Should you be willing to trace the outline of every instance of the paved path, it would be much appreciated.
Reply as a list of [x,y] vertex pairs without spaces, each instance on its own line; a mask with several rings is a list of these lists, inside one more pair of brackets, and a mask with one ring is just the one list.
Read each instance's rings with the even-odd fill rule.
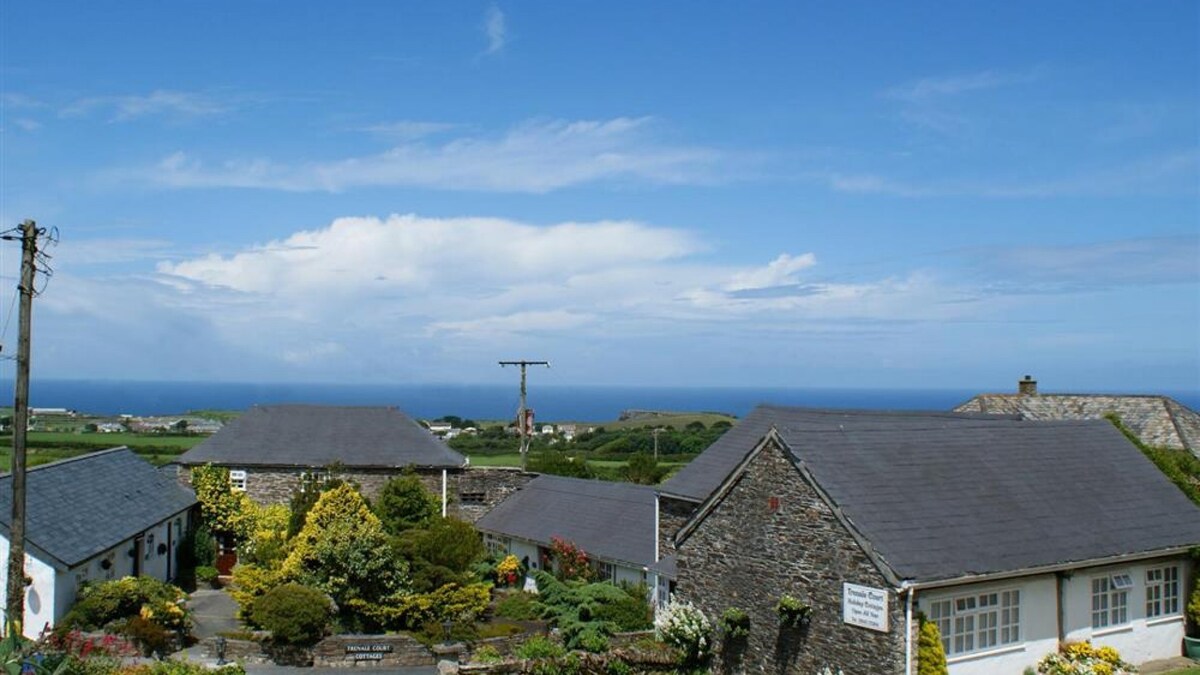
[[1139,671],[1145,675],[1153,675],[1161,673],[1168,673],[1187,668],[1200,666],[1200,662],[1194,661],[1184,657],[1175,657],[1175,658],[1152,661],[1144,663],[1139,667]]
[[193,620],[193,635],[198,640],[215,636],[220,633],[241,630],[240,624],[236,617],[238,606],[224,589],[198,589],[190,595],[188,605],[192,612]]

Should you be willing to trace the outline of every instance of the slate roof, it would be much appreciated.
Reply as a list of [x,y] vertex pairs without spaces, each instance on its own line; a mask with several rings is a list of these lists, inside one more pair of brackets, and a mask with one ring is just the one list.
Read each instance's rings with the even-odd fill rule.
[[829,412],[776,408],[769,410],[779,437],[794,457],[898,578],[920,581],[943,580],[1159,551],[1200,544],[1200,507],[1196,506],[1108,421],[1035,421],[1014,419],[950,418],[944,413]]
[[475,523],[478,530],[524,539],[549,546],[552,537],[560,537],[573,542],[591,555],[604,559],[645,566],[655,563],[655,492],[652,486],[541,475],[534,479],[495,507]]
[[212,463],[222,465],[256,466],[323,467],[337,463],[353,468],[397,468],[411,466],[429,468],[456,468],[465,466],[467,460],[397,408],[305,405],[290,404],[255,406],[206,440],[179,457],[179,463],[185,465]]
[[969,414],[946,412],[880,411],[855,411],[760,405],[724,434],[701,454],[662,484],[659,491],[668,496],[681,497],[692,501],[701,502],[711,495],[773,426],[798,425],[808,423],[820,425],[885,425],[891,428],[902,428],[907,426],[954,425],[1012,419],[1016,416]]
[[1157,395],[1055,394],[981,394],[956,407],[955,411],[970,412],[1017,414],[1029,419],[1040,420],[1101,419],[1114,412],[1129,429],[1149,446],[1188,450],[1200,458],[1200,414],[1169,397]]
[[[31,468],[27,471],[26,536],[28,543],[53,557],[48,562],[62,568],[69,568],[111,548],[197,504],[194,494],[125,447],[88,454]],[[7,536],[11,523],[12,483],[11,474],[0,475],[0,524]]]

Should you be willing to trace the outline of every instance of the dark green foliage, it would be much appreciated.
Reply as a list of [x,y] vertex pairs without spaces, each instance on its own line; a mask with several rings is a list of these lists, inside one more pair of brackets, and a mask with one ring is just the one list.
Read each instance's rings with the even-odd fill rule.
[[506,596],[497,603],[495,612],[499,616],[515,620],[531,620],[539,618],[541,608],[533,594],[522,591],[517,591]]
[[135,615],[118,625],[116,631],[130,640],[138,646],[144,656],[163,655],[170,653],[171,634],[161,626],[151,621]]
[[[583,451],[596,455],[627,455],[637,453],[652,455],[654,451],[654,433],[655,426],[646,426],[639,428],[611,430],[601,427],[591,432],[580,434],[570,446],[571,450]],[[669,426],[662,428],[658,435],[658,452],[661,459],[663,456],[700,453],[719,438],[732,425],[723,419],[706,428],[702,422],[692,422],[681,431]]]
[[1169,479],[1195,503],[1200,505],[1200,459],[1186,451],[1167,448],[1158,448],[1147,446],[1131,431],[1124,424],[1116,414],[1109,414],[1105,417],[1151,460],[1158,468]]
[[253,602],[251,613],[253,623],[271,632],[273,641],[286,644],[313,644],[323,637],[331,619],[331,607],[328,597],[320,591],[295,583],[288,583],[271,590]]
[[725,610],[721,616],[721,625],[724,635],[727,640],[740,640],[745,638],[749,635],[750,621],[749,615],[744,611],[736,607],[732,607]]
[[374,505],[374,511],[389,534],[396,535],[413,528],[421,527],[431,522],[440,513],[440,500],[426,489],[417,475],[412,472],[405,475],[391,479],[384,484]]
[[205,526],[200,525],[191,532],[191,546],[184,549],[190,549],[192,556],[192,563],[196,566],[214,566],[217,554],[216,540]]
[[474,566],[483,559],[485,550],[479,535],[472,525],[456,519],[436,517],[425,528],[411,529],[393,539],[393,548],[399,556],[409,561],[414,592],[426,593],[449,583],[468,584]]
[[535,573],[539,589],[538,603],[541,607],[541,616],[559,628],[564,643],[571,648],[582,648],[582,639],[595,639],[586,636],[595,635],[606,637],[618,632],[645,629],[651,626],[651,610],[647,601],[644,586],[624,588],[608,583],[561,582],[542,570]]
[[553,450],[549,450],[535,453],[531,451],[528,462],[528,469],[533,472],[579,478],[595,478],[594,471],[589,467],[585,458],[581,456],[569,456],[561,452]]
[[198,566],[195,570],[195,576],[197,581],[203,583],[210,584],[218,580],[219,574],[218,570],[214,567],[210,566]]
[[667,474],[668,469],[659,466],[658,462],[651,456],[641,453],[636,453],[630,457],[622,472],[622,476],[626,481],[646,485],[656,485]]

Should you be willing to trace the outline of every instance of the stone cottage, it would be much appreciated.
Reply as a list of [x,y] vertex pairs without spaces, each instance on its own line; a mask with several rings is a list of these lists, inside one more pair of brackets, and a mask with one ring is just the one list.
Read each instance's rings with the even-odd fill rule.
[[1118,416],[1124,425],[1144,443],[1150,446],[1186,450],[1200,458],[1200,414],[1170,397],[1160,395],[1038,393],[1038,382],[1027,374],[1018,384],[1017,393],[980,394],[956,407],[957,412],[1015,414],[1029,420],[1082,419],[1101,419],[1110,414]]
[[517,470],[468,470],[468,460],[396,407],[370,407],[291,404],[254,406],[206,440],[180,456],[177,461],[179,479],[186,483],[193,467],[211,464],[228,468],[233,488],[244,491],[258,503],[284,503],[308,480],[324,478],[334,473],[339,477],[356,483],[369,498],[375,496],[386,481],[409,469],[420,476],[427,489],[440,497],[443,513],[473,521],[530,478]]
[[[735,606],[751,615],[750,635],[744,643],[726,645],[717,664],[720,671],[813,673],[827,666],[850,675],[915,673],[917,614],[939,623],[952,675],[1021,672],[1065,641],[1086,639],[1115,647],[1134,663],[1178,654],[1184,628],[1183,603],[1192,568],[1186,551],[1200,542],[1200,510],[1106,421],[1045,422],[955,414],[830,411],[763,407],[746,420],[769,428],[761,435],[748,426],[712,447],[721,454],[660,487],[660,506],[680,507],[716,478],[716,484],[671,538],[676,554],[677,595],[696,604],[712,618]],[[811,607],[808,623],[798,628],[782,627],[774,607],[785,593]]]
[[[27,471],[25,574],[32,580],[26,591],[24,634],[32,639],[61,619],[75,602],[77,592],[82,583],[142,575],[172,581],[178,573],[179,545],[188,529],[190,511],[196,504],[195,495],[123,446],[35,467]],[[8,560],[12,493],[11,473],[0,477],[0,560]],[[0,624],[6,607],[7,565],[0,567]]]

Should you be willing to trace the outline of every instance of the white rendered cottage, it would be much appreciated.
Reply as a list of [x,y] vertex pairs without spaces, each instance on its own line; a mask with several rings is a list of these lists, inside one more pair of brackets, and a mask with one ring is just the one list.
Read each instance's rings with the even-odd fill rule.
[[[83,583],[145,574],[167,582],[177,575],[179,544],[189,526],[189,511],[197,504],[194,494],[125,447],[88,454],[31,468],[27,472],[26,529],[26,576],[33,580],[27,589],[23,631],[27,637],[36,638],[42,630],[60,620],[75,602],[77,591]],[[0,560],[5,561],[0,572],[0,622],[4,619],[12,493],[11,473],[0,476]]]
[[[817,410],[762,406],[659,489],[660,516],[677,559],[677,594],[714,617],[732,606],[750,613],[750,636],[734,667],[803,674],[830,667],[850,675],[915,674],[917,613],[939,624],[951,675],[1020,673],[1069,640],[1115,647],[1134,664],[1181,654],[1186,594],[1196,573],[1186,552],[1200,543],[1200,510],[1107,421],[1032,421],[1011,417],[942,413]],[[787,593],[812,607],[810,623],[792,635],[775,617],[774,604]]]

